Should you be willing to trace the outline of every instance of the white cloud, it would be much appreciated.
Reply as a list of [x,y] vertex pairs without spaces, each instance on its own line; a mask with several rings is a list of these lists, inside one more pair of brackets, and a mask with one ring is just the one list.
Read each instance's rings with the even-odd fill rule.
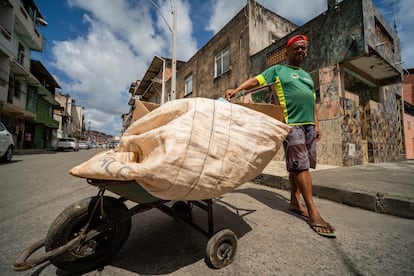
[[[87,28],[86,34],[71,40],[61,41],[54,41],[52,49],[54,60],[54,67],[65,74],[66,83],[60,82],[64,93],[68,93],[75,98],[77,104],[85,107],[85,122],[91,122],[92,128],[111,134],[118,135],[122,127],[121,115],[128,112],[129,85],[136,80],[142,78],[148,66],[154,55],[171,56],[172,36],[165,23],[148,1],[133,2],[125,0],[120,1],[84,0],[69,0],[69,5],[75,8],[80,8],[85,11],[83,23]],[[179,19],[177,26],[177,59],[186,60],[196,52],[196,41],[192,36],[192,24],[189,16],[190,10],[188,1],[177,1],[177,6]],[[172,28],[172,21],[171,8],[168,1],[163,1],[159,7]],[[151,16],[150,9],[155,16]]]
[[[197,49],[197,42],[193,33],[193,25],[190,16],[190,5],[188,0],[181,1],[176,1],[175,12],[176,10],[176,51],[177,59],[184,61],[186,61],[196,53]],[[157,29],[161,31],[163,39],[165,57],[172,57],[172,33],[174,26],[172,10],[172,6],[170,5],[170,1],[159,1],[160,12],[164,15],[164,19],[157,13],[158,17],[156,23]]]
[[213,0],[212,3],[213,12],[208,25],[207,30],[211,31],[214,33],[216,33],[225,26],[229,20],[235,16],[238,11],[247,4],[243,1],[244,2],[237,1],[217,0]]
[[394,21],[395,21],[397,28],[398,35],[400,39],[401,52],[403,64],[402,63],[403,68],[414,68],[414,48],[410,46],[414,44],[414,36],[412,35],[414,26],[414,6],[411,0],[401,0],[397,1],[393,0],[377,0],[373,2],[377,8],[390,26],[393,28],[394,26]]
[[[101,26],[96,22],[90,21],[91,27],[87,37],[79,37],[74,40],[55,43],[52,50],[56,59],[55,63],[55,67],[66,74],[70,80],[63,88],[77,99],[81,99],[84,103],[83,105],[89,110],[94,109],[100,110],[110,116],[115,116],[119,117],[127,108],[127,97],[128,85],[134,80],[138,78],[138,72],[142,75],[144,71],[139,72],[139,68],[145,68],[145,66],[132,52],[129,44],[124,41],[118,39],[109,31]],[[125,92],[123,98],[121,92]]]

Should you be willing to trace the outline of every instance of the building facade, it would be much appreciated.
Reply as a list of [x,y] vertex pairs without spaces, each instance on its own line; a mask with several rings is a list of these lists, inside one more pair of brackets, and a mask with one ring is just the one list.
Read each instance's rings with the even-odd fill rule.
[[48,149],[53,148],[57,137],[57,131],[60,124],[53,118],[54,110],[58,108],[59,104],[55,99],[55,89],[60,87],[59,85],[41,62],[36,60],[31,60],[31,64],[30,69],[32,73],[40,83],[40,85],[34,86],[29,86],[28,89],[27,109],[30,106],[37,106],[35,111],[36,117],[34,123],[26,122],[25,131],[27,134],[30,130],[32,134],[32,142],[29,148],[35,148]]
[[59,108],[55,109],[54,116],[55,120],[59,121],[59,126],[57,136],[57,138],[66,137],[74,137],[80,139],[85,139],[85,132],[86,134],[84,119],[84,107],[77,105],[75,99],[70,96],[69,94],[65,94],[57,90],[55,97],[56,100],[59,104]]
[[[237,13],[220,31],[216,33],[212,39],[182,66],[177,73],[177,98],[196,97],[218,98],[223,96],[226,89],[236,86],[248,78],[251,74],[251,70],[250,57],[290,33],[298,27],[295,24],[256,3],[256,1],[248,0],[246,6]],[[167,86],[169,89],[169,82]]]
[[312,74],[317,91],[320,126],[324,134],[318,146],[318,161],[325,164],[345,166],[356,165],[369,162],[378,162],[402,160],[404,152],[404,145],[402,119],[401,75],[402,73],[400,49],[400,42],[397,34],[387,23],[370,0],[345,0],[338,4],[334,1],[328,1],[328,10],[299,28],[295,32],[252,57],[252,75],[259,73],[268,66],[285,61],[282,53],[289,36],[300,33],[308,35],[309,43],[308,55],[302,67]]
[[[272,64],[285,63],[287,39],[296,34],[306,34],[309,38],[308,56],[302,66],[313,78],[317,95],[317,105],[321,128],[324,134],[318,145],[318,162],[331,165],[348,166],[371,162],[380,162],[404,159],[405,149],[403,118],[404,110],[401,81],[402,67],[399,38],[395,30],[391,28],[370,0],[345,0],[341,2],[328,0],[328,8],[325,12],[299,27],[259,5],[255,1],[251,1],[199,51],[177,71],[177,98],[196,97],[217,98],[223,96],[226,89],[237,86],[245,80],[260,73]],[[281,150],[275,158],[282,159],[284,154]]]
[[56,133],[57,123],[53,118],[53,108],[58,104],[54,100],[54,88],[59,86],[43,66],[35,62],[34,68],[32,68],[31,51],[42,51],[44,42],[38,28],[47,24],[43,16],[33,0],[2,0],[0,7],[0,120],[12,131],[16,148],[49,148]]

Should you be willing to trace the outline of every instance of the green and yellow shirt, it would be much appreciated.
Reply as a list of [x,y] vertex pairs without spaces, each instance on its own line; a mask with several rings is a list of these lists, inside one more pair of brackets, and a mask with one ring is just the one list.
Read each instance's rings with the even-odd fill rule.
[[284,65],[275,65],[270,67],[256,77],[257,80],[260,86],[275,82],[276,93],[280,103],[284,110],[284,115],[285,123],[289,125],[297,125],[314,124],[314,112],[316,96],[314,89],[314,84],[310,75],[305,71],[299,67]]

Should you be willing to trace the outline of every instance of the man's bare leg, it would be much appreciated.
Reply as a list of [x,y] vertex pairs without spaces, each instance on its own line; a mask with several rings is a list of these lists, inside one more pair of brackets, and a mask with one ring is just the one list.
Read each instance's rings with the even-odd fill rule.
[[313,200],[312,187],[312,179],[309,170],[304,171],[292,173],[292,177],[297,187],[300,191],[303,197],[307,207],[310,220],[311,220],[312,224],[316,224],[326,226],[328,227],[316,227],[318,226],[312,227],[318,232],[329,233],[335,230],[335,228],[327,223],[321,216]]
[[291,196],[290,203],[288,209],[303,216],[308,217],[309,217],[308,212],[308,210],[301,205],[300,201],[301,193],[297,186],[293,173],[289,173],[289,179],[291,187]]

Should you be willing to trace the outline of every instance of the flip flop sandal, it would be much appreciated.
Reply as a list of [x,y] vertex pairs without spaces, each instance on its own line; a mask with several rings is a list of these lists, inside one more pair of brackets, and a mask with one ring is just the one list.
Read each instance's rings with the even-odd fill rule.
[[[310,226],[312,230],[313,230],[318,234],[324,237],[332,238],[336,238],[336,236],[335,231],[333,231],[329,223],[328,223],[325,225],[313,223],[309,223]],[[320,232],[316,230],[317,226],[319,228],[323,228],[328,230],[331,231],[330,233]]]

